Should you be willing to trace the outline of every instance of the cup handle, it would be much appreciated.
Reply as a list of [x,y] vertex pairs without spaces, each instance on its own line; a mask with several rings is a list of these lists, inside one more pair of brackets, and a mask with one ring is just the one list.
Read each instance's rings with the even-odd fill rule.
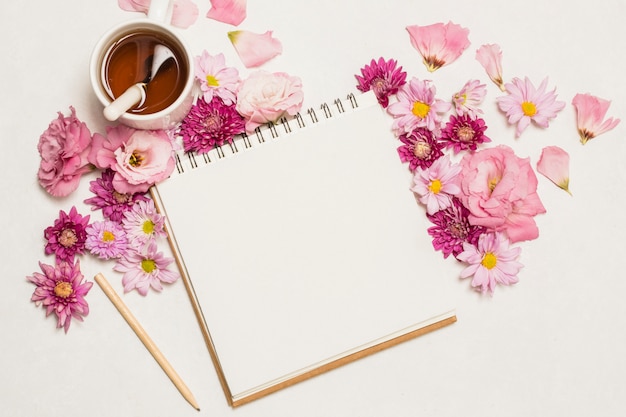
[[169,24],[171,19],[173,8],[173,0],[151,0],[148,12],[147,14],[148,18]]

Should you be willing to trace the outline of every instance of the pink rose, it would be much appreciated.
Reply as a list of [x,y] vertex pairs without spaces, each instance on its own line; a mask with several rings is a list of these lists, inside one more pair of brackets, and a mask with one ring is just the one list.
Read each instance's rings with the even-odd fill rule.
[[530,165],[528,158],[522,159],[516,156],[511,148],[501,145],[465,155],[461,162],[462,170],[460,175],[461,181],[461,192],[458,196],[470,211],[469,220],[471,224],[483,226],[495,231],[505,231],[510,241],[514,242],[538,238],[538,229],[533,217],[546,211],[536,191],[537,187],[537,178]]
[[175,166],[172,143],[167,133],[161,130],[155,131],[137,130],[121,125],[114,127],[107,127],[107,137],[95,133],[93,140],[92,148],[88,160],[102,170],[109,168],[115,172],[112,183],[117,192],[125,194],[132,194],[140,192],[146,192],[150,186],[167,178],[172,172]]
[[89,171],[90,167],[87,158],[91,141],[91,133],[86,124],[77,119],[74,108],[70,106],[71,116],[65,117],[62,113],[58,112],[58,118],[52,121],[49,126],[39,138],[38,149],[41,159],[38,175],[39,182],[47,192],[56,197],[63,197],[68,195],[78,187],[81,175]]
[[238,91],[236,109],[246,120],[246,131],[252,131],[257,127],[268,122],[273,122],[285,115],[293,116],[300,111],[304,97],[300,78],[292,76],[282,72],[270,73],[263,71],[256,71],[243,81]]

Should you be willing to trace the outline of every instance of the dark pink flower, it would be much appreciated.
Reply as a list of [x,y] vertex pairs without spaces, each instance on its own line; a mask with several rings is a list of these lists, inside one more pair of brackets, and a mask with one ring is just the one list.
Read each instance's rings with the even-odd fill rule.
[[401,161],[404,163],[408,162],[410,171],[414,172],[418,167],[424,169],[429,167],[439,158],[443,155],[442,146],[435,138],[432,132],[426,128],[420,127],[408,133],[403,134],[399,136],[399,140],[404,144],[397,149]]
[[71,115],[66,117],[62,113],[58,112],[58,118],[52,121],[46,130],[39,138],[38,149],[41,159],[38,174],[39,182],[46,191],[56,197],[67,196],[78,187],[81,175],[91,170],[87,157],[92,135],[85,123],[80,121],[76,116],[74,107],[70,107]]
[[83,317],[88,315],[89,311],[88,305],[84,298],[92,287],[93,282],[83,282],[84,277],[80,270],[79,260],[75,264],[63,261],[54,266],[39,263],[43,274],[35,272],[32,276],[27,276],[28,280],[37,286],[31,298],[37,306],[42,305],[46,308],[46,317],[54,312],[57,317],[57,328],[63,328],[66,333],[69,329],[72,317],[83,322]]
[[445,259],[451,254],[455,257],[463,251],[463,243],[468,243],[476,246],[479,236],[487,230],[483,227],[470,224],[468,219],[469,211],[461,202],[458,198],[452,196],[452,205],[431,215],[427,215],[428,219],[435,225],[427,229],[429,235],[433,237],[432,243],[435,250],[441,250]]
[[484,135],[484,131],[488,128],[482,118],[473,118],[466,114],[459,116],[451,115],[449,120],[441,132],[440,141],[444,143],[447,148],[452,148],[455,154],[463,150],[476,151],[477,145],[482,143],[491,142],[490,138]]
[[391,59],[387,62],[381,56],[378,61],[372,59],[370,63],[361,69],[361,76],[355,75],[358,82],[357,89],[363,92],[373,90],[378,100],[379,104],[386,108],[389,102],[389,97],[397,93],[399,88],[406,83],[407,72],[403,71],[401,66],[397,68],[397,61]]
[[143,193],[125,194],[117,192],[114,188],[112,182],[115,174],[113,170],[108,169],[103,171],[101,176],[102,177],[90,182],[90,190],[95,196],[85,200],[84,203],[92,205],[92,210],[102,209],[103,218],[120,223],[124,217],[124,213],[132,209],[136,201],[147,201],[148,199]]
[[227,105],[218,97],[214,97],[210,102],[206,102],[204,98],[200,97],[183,120],[181,124],[178,132],[182,137],[184,149],[187,152],[193,151],[201,154],[205,153],[218,146],[222,146],[227,143],[231,143],[234,136],[245,131],[245,120],[236,110],[235,105]]
[[73,262],[76,254],[83,254],[85,247],[85,242],[87,237],[86,228],[88,225],[90,216],[81,216],[74,205],[70,210],[69,214],[61,210],[59,213],[59,218],[55,220],[54,225],[47,227],[44,231],[44,236],[47,241],[45,248],[46,255],[54,254],[58,261],[62,261]]

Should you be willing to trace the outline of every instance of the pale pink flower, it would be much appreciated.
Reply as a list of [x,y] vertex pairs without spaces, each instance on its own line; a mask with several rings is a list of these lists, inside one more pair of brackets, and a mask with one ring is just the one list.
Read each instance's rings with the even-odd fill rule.
[[550,120],[556,117],[557,113],[565,107],[565,102],[556,100],[555,89],[551,91],[546,91],[548,79],[546,78],[542,81],[539,87],[535,88],[531,81],[526,77],[524,81],[518,78],[514,78],[511,83],[505,84],[508,95],[495,98],[501,111],[506,113],[510,124],[517,124],[516,131],[516,137],[519,137],[532,121],[542,128],[547,128]]
[[[199,14],[198,8],[196,4],[190,0],[174,0],[171,23],[174,26],[182,28],[187,28],[192,25],[196,21]],[[147,14],[150,6],[151,0],[118,0],[118,6],[125,11],[133,11]]]
[[489,77],[502,91],[506,91],[502,74],[502,66],[501,62],[502,58],[502,54],[500,46],[496,44],[484,44],[476,52],[476,58],[486,71]]
[[481,84],[479,80],[468,80],[460,91],[454,94],[452,98],[456,113],[459,116],[467,114],[473,118],[484,112],[478,107],[483,101],[486,95],[486,84]]
[[70,107],[71,116],[65,116],[59,112],[57,119],[53,120],[39,138],[38,149],[41,159],[38,174],[39,183],[47,192],[56,197],[65,197],[77,189],[81,176],[90,170],[89,163],[87,159],[91,142],[91,133],[85,123],[77,119],[74,107]]
[[569,154],[564,150],[556,146],[548,146],[543,149],[539,160],[537,163],[537,171],[562,189],[571,194],[569,187]]
[[246,18],[247,14],[246,7],[247,9],[247,0],[210,0],[211,4],[211,8],[207,13],[206,17],[218,21],[230,24],[236,26],[238,25]]
[[122,225],[127,237],[130,246],[138,248],[149,242],[154,240],[158,237],[166,237],[166,232],[164,228],[165,217],[157,212],[153,200],[141,201],[136,202],[132,209],[124,213],[124,218],[122,221]]
[[173,155],[173,146],[167,133],[161,130],[156,131],[136,130],[120,124],[114,127],[107,126],[107,137],[96,133],[93,138],[92,147],[89,157],[89,161],[99,168],[104,169],[110,168],[114,171],[113,186],[118,193],[131,194],[147,191],[150,186],[167,178],[173,171],[175,167],[175,161]]
[[521,251],[520,247],[510,247],[510,242],[503,233],[486,233],[481,235],[476,246],[467,243],[463,243],[464,251],[457,255],[457,259],[465,262],[469,264],[461,273],[461,278],[473,277],[471,285],[482,292],[486,292],[493,293],[497,284],[504,285],[514,284],[518,282],[517,274],[518,274],[523,265],[517,261]]
[[598,97],[588,94],[576,94],[572,100],[572,104],[575,108],[577,116],[577,126],[581,141],[584,145],[589,140],[616,127],[619,123],[620,119],[609,118],[605,120],[605,117],[611,102],[607,100]]
[[458,176],[461,168],[459,164],[453,164],[447,155],[438,159],[429,167],[425,169],[418,168],[415,172],[413,178],[413,185],[411,189],[419,195],[419,201],[426,205],[427,213],[431,215],[452,205],[451,197],[459,193],[460,191]]
[[228,36],[242,62],[246,68],[258,67],[278,55],[282,53],[282,45],[280,41],[272,36],[273,31],[267,31],[263,34],[259,34],[243,30],[228,32]]
[[455,61],[470,44],[468,37],[469,30],[451,22],[445,24],[439,23],[426,26],[413,25],[406,28],[410,36],[411,43],[419,52],[423,56],[423,61],[428,71],[432,72],[445,65]]
[[237,96],[236,110],[246,119],[246,131],[252,131],[262,124],[276,121],[285,115],[294,116],[300,111],[304,97],[300,78],[281,72],[271,73],[259,70],[250,74],[248,78],[241,83]]
[[126,233],[119,223],[108,220],[91,223],[86,229],[87,235],[85,246],[92,254],[104,259],[119,258],[127,249],[128,243]]
[[195,76],[200,82],[200,86],[204,99],[207,103],[211,102],[214,96],[221,98],[225,105],[232,105],[236,100],[236,93],[240,80],[238,72],[236,68],[225,66],[225,58],[223,54],[218,54],[212,57],[205,49],[201,55],[195,58]]
[[130,249],[121,257],[113,268],[116,271],[123,273],[122,282],[125,293],[136,289],[141,295],[146,296],[150,287],[159,292],[163,289],[162,282],[169,283],[174,283],[179,277],[179,273],[168,270],[168,266],[174,262],[174,259],[165,257],[162,252],[158,252],[156,242],[152,241],[139,250]]
[[461,168],[460,179],[461,191],[457,196],[470,211],[468,218],[471,224],[483,226],[492,231],[506,232],[510,241],[514,242],[537,239],[539,232],[533,216],[546,211],[537,193],[537,178],[527,158],[523,159],[516,156],[512,149],[504,145],[493,147],[466,154],[461,161]]
[[435,86],[428,80],[420,80],[416,78],[412,78],[409,82],[403,85],[397,93],[397,101],[389,106],[387,110],[394,118],[392,128],[397,136],[404,133],[408,133],[420,127],[424,127],[434,132],[438,131],[440,127],[441,119],[440,113],[446,113],[451,107],[451,103],[435,98],[436,90]]

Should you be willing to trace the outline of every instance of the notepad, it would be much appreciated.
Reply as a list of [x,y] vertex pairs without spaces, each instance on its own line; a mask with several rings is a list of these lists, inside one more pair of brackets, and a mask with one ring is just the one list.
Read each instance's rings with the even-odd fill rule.
[[436,266],[442,261],[424,236],[423,213],[410,189],[411,175],[397,155],[398,141],[390,130],[391,121],[370,92],[319,106],[290,119],[284,119],[204,155],[178,154],[176,173],[151,189],[157,207],[166,217],[170,242],[228,402],[235,407],[375,352],[454,322],[456,318],[450,296],[443,289],[444,272],[438,273]]

